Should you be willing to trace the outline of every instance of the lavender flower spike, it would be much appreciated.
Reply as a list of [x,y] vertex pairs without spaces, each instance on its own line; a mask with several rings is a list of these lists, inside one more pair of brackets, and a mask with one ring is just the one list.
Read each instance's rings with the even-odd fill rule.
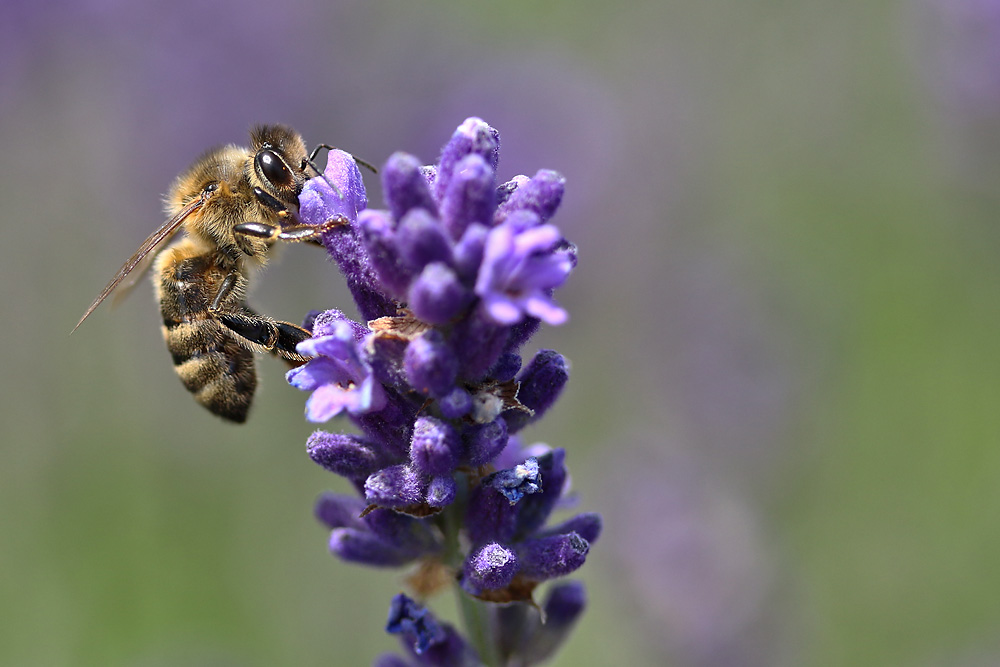
[[584,608],[582,584],[556,585],[544,607],[556,623],[545,629],[533,600],[537,585],[580,569],[601,532],[601,516],[586,512],[546,528],[550,513],[564,505],[568,477],[564,448],[522,447],[518,435],[552,409],[569,377],[569,362],[555,351],[522,351],[541,324],[561,325],[569,316],[553,298],[576,265],[576,251],[552,221],[564,194],[564,178],[547,170],[497,183],[500,134],[481,119],[469,118],[452,134],[437,165],[424,165],[414,156],[396,152],[382,170],[386,209],[368,209],[363,183],[350,155],[333,151],[325,173],[341,193],[319,178],[308,181],[300,199],[300,215],[309,225],[336,219],[342,222],[324,235],[323,244],[345,278],[360,315],[357,321],[333,309],[306,318],[314,336],[297,347],[312,360],[286,374],[290,384],[312,393],[306,404],[306,419],[319,422],[341,414],[353,423],[357,433],[314,432],[306,447],[311,460],[351,483],[357,496],[323,495],[315,514],[330,529],[328,548],[340,560],[375,567],[414,567],[409,582],[421,602],[449,583],[457,588],[463,631],[437,621],[428,608],[401,593],[393,599],[386,631],[400,635],[406,654],[380,656],[375,663],[384,667],[534,665],[553,654]]

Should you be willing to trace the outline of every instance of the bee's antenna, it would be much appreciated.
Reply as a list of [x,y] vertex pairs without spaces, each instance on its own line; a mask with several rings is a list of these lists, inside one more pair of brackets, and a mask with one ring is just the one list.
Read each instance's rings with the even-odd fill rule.
[[[321,170],[319,170],[314,161],[319,152],[324,149],[330,151],[339,149],[328,144],[318,144],[312,151],[309,156],[303,159],[303,165],[308,165],[319,176],[340,196],[342,196],[338,187],[329,180]],[[378,174],[378,169],[368,162],[351,154],[351,158],[359,165],[368,169],[374,174]]]

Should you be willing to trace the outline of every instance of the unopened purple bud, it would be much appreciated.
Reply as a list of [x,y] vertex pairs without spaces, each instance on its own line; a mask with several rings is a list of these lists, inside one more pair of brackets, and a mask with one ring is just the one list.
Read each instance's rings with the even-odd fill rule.
[[498,208],[503,206],[505,203],[517,189],[526,184],[531,180],[528,176],[521,174],[514,177],[510,180],[498,186],[496,192],[496,199]]
[[549,659],[564,642],[575,626],[586,606],[586,592],[582,582],[571,581],[553,585],[543,607],[546,623],[539,624],[529,644],[523,648],[522,654],[526,664],[540,664]]
[[468,226],[473,223],[491,224],[495,207],[495,182],[493,170],[480,155],[473,153],[463,158],[456,166],[450,183],[442,201],[441,216],[453,240],[461,238]]
[[384,539],[368,531],[351,528],[337,528],[332,531],[329,543],[330,552],[346,561],[377,567],[396,567],[407,564],[415,557],[402,551],[392,542]]
[[484,249],[489,230],[485,225],[473,222],[467,229],[453,249],[453,261],[456,270],[463,280],[471,283],[475,280],[482,262]]
[[455,387],[437,400],[443,416],[449,419],[460,419],[469,413],[473,407],[473,399],[467,390],[461,387]]
[[414,651],[418,654],[424,653],[431,645],[441,642],[445,639],[445,633],[430,611],[405,595],[401,593],[393,597],[390,607],[386,628],[386,632],[393,634],[401,634],[412,643]]
[[362,528],[364,524],[359,517],[365,508],[365,504],[363,500],[354,496],[329,493],[324,493],[318,498],[314,510],[314,514],[318,520],[330,528],[339,528],[343,527]]
[[429,506],[437,508],[449,505],[454,501],[457,493],[457,485],[454,479],[451,475],[442,475],[444,476],[434,477],[430,482],[427,490],[426,501]]
[[532,456],[524,462],[510,469],[495,472],[482,480],[482,486],[491,486],[504,495],[511,504],[515,504],[526,495],[542,492],[542,478],[539,468],[538,460]]
[[535,176],[525,183],[520,184],[498,208],[494,218],[495,224],[499,224],[515,211],[529,211],[537,215],[542,223],[550,219],[560,204],[565,190],[565,178],[555,171],[543,169],[537,172]]
[[363,520],[367,528],[375,535],[393,545],[403,555],[411,559],[440,550],[440,545],[437,535],[430,525],[416,518],[396,512],[391,509],[377,508],[365,515]]
[[533,336],[537,333],[541,325],[541,320],[534,317],[528,317],[510,328],[509,335],[506,344],[506,349],[511,350],[518,350]]
[[457,464],[460,444],[458,435],[450,424],[436,418],[424,416],[419,418],[416,422],[411,443],[410,455],[413,465],[422,472],[431,476],[451,474]]
[[603,524],[601,515],[596,513],[581,513],[562,523],[542,531],[538,536],[545,536],[561,534],[567,534],[571,532],[575,532],[592,545],[598,540],[602,531]]
[[415,273],[411,267],[402,259],[396,237],[395,224],[386,211],[366,210],[359,216],[357,225],[359,234],[371,265],[381,284],[393,298],[404,299],[407,288]]
[[411,640],[404,640],[404,646],[417,660],[417,665],[426,666],[471,667],[479,667],[484,664],[479,658],[476,652],[450,624],[440,624],[444,634],[443,639],[431,643],[422,653],[418,653],[416,649],[418,645]]
[[520,572],[531,580],[540,581],[566,575],[583,565],[589,550],[589,543],[577,533],[571,533],[526,540],[518,545],[518,554],[521,565]]
[[417,317],[427,323],[441,325],[447,324],[469,305],[473,297],[472,292],[465,287],[453,271],[444,262],[432,262],[426,266],[412,284],[409,291],[408,305]]
[[403,363],[407,378],[412,387],[425,395],[438,396],[449,394],[454,386],[458,371],[458,361],[454,353],[439,331],[432,329],[423,333],[409,343],[404,355]]
[[412,209],[421,208],[432,214],[437,214],[437,208],[418,160],[412,155],[402,152],[392,154],[383,169],[382,176],[384,195],[394,219],[399,220]]
[[492,462],[506,446],[508,441],[508,431],[504,417],[498,417],[494,420],[484,424],[475,424],[467,426],[462,437],[465,444],[466,458],[470,466],[479,466]]
[[365,493],[367,502],[384,507],[403,507],[419,503],[423,498],[426,487],[426,483],[418,471],[408,465],[401,464],[385,468],[369,476],[365,483]]
[[[522,361],[521,356],[513,352],[508,352],[501,355],[494,366],[488,373],[489,377],[497,382],[505,382],[514,379],[521,367]],[[522,402],[519,389],[518,396],[518,401]]]
[[307,452],[312,460],[329,471],[353,481],[362,481],[378,468],[378,458],[369,444],[362,438],[356,435],[343,433],[330,433],[322,431],[317,431],[312,434],[307,442]]
[[519,376],[518,400],[534,414],[523,411],[509,411],[506,415],[511,432],[516,432],[529,423],[537,420],[556,402],[569,377],[569,363],[562,355],[552,350],[540,350]]
[[476,308],[454,326],[452,338],[460,364],[460,375],[470,381],[480,380],[495,363],[504,349],[507,339],[509,328],[495,323]]
[[518,506],[510,504],[504,496],[491,487],[479,485],[474,488],[470,495],[464,524],[468,538],[473,543],[485,543],[494,541],[507,543],[511,541],[518,529]]
[[494,590],[503,588],[508,585],[518,570],[518,558],[514,551],[498,543],[493,542],[473,551],[466,561],[463,573],[462,585],[465,590],[474,595],[478,595],[485,590]]
[[499,160],[499,133],[482,119],[470,117],[460,125],[444,148],[439,163],[435,191],[439,199],[443,198],[454,175],[456,165],[468,155],[474,153],[482,157],[488,166],[495,171]]
[[576,581],[569,581],[553,586],[543,606],[546,616],[546,622],[559,626],[564,626],[575,621],[586,606],[587,597],[585,588],[582,582]]
[[451,243],[440,221],[423,208],[410,210],[400,221],[396,233],[396,240],[402,259],[415,274],[420,272],[430,262],[441,262],[450,263],[452,259]]

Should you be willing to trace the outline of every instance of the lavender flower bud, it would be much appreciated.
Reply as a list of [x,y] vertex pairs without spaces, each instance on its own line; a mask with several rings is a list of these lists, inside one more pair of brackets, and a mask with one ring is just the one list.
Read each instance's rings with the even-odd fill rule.
[[495,363],[504,349],[509,329],[498,325],[486,316],[479,309],[475,309],[455,325],[451,339],[460,364],[460,375],[470,381],[480,380]]
[[474,488],[469,498],[464,525],[470,542],[479,544],[491,542],[510,543],[518,528],[518,506],[513,505],[501,494],[491,487],[481,485]]
[[401,464],[385,468],[371,475],[364,484],[367,502],[383,507],[404,507],[422,502],[426,488],[426,482],[416,469],[408,465]]
[[516,432],[529,423],[535,421],[545,414],[558,398],[569,377],[569,365],[565,357],[552,350],[540,350],[518,378],[519,383],[518,400],[533,412],[509,410],[504,414],[511,432]]
[[514,552],[501,544],[494,542],[485,545],[471,553],[465,563],[463,573],[462,585],[465,590],[474,595],[478,595],[485,590],[494,590],[503,588],[508,585],[518,570],[518,558]]
[[465,416],[472,410],[473,404],[473,400],[468,391],[461,387],[456,387],[438,400],[439,406],[443,416],[449,419],[459,419]]
[[574,531],[592,545],[598,540],[602,531],[603,524],[601,515],[596,513],[581,513],[562,523],[547,529],[537,534],[540,536],[546,536],[562,534],[567,534]]
[[432,417],[420,417],[416,422],[411,443],[410,456],[414,467],[424,473],[432,476],[450,474],[458,463],[460,440],[453,427],[446,422]]
[[451,245],[446,232],[439,221],[423,208],[410,210],[401,220],[396,231],[396,240],[402,260],[410,269],[415,276],[428,264],[432,262],[450,263],[452,259]]
[[332,531],[329,543],[329,550],[336,556],[346,561],[377,567],[397,567],[408,563],[414,559],[411,555],[399,549],[397,545],[392,542],[379,537],[367,531],[350,528],[339,528]]
[[435,184],[435,193],[440,201],[446,194],[457,164],[469,154],[478,154],[494,172],[499,160],[499,133],[479,118],[471,117],[460,125],[442,152]]
[[433,215],[437,215],[437,208],[418,160],[413,156],[403,152],[397,152],[390,156],[382,172],[382,179],[384,195],[393,219],[400,220],[411,210],[421,208]]
[[518,548],[518,555],[521,564],[520,573],[532,580],[541,581],[566,575],[580,567],[585,561],[590,544],[576,533],[570,533],[527,540],[521,543]]
[[495,183],[493,170],[480,155],[473,153],[463,158],[457,165],[442,202],[442,218],[451,238],[457,240],[461,238],[471,223],[491,224],[495,207]]
[[574,628],[586,606],[586,592],[582,582],[570,581],[553,586],[543,606],[546,623],[539,623],[531,640],[523,649],[522,653],[526,664],[540,664],[552,657]]
[[379,508],[371,511],[363,517],[365,525],[371,533],[394,545],[397,550],[411,559],[440,550],[441,546],[436,533],[429,525],[416,518],[402,514],[389,509]]
[[473,296],[470,290],[465,287],[452,269],[442,262],[432,262],[426,266],[410,287],[408,299],[409,307],[419,319],[427,323],[441,325],[447,324],[468,306]]
[[485,225],[477,223],[471,223],[453,249],[453,261],[455,269],[462,280],[470,283],[474,282],[482,261],[485,245],[489,230]]
[[416,273],[402,257],[396,238],[396,230],[392,219],[386,212],[367,210],[360,215],[357,222],[358,232],[368,259],[380,283],[392,297],[399,299],[405,298],[407,287]]
[[495,224],[501,223],[514,212],[521,211],[529,211],[537,215],[541,223],[547,222],[552,216],[560,204],[565,190],[565,178],[555,171],[549,170],[539,170],[536,175],[525,183],[521,183],[497,209],[494,219]]
[[485,424],[474,424],[467,426],[462,436],[465,446],[465,458],[469,465],[474,466],[484,465],[494,460],[499,453],[506,447],[508,439],[508,431],[504,417],[497,417],[496,419]]
[[316,502],[314,513],[318,520],[330,528],[339,528],[343,527],[362,528],[364,524],[359,517],[365,507],[365,503],[360,498],[329,493],[323,493]]
[[[514,379],[521,367],[522,361],[520,355],[512,352],[508,352],[501,355],[494,366],[489,370],[488,375],[491,379],[501,383]],[[519,390],[518,399],[522,402]]]
[[457,485],[454,478],[450,474],[434,477],[429,483],[426,496],[426,502],[430,507],[439,508],[449,505],[454,501],[457,494]]
[[329,471],[353,481],[363,480],[379,468],[378,458],[370,445],[361,437],[351,434],[335,434],[322,431],[317,431],[312,434],[307,442],[307,452],[312,460]]
[[458,372],[458,359],[439,331],[431,329],[425,332],[409,343],[405,352],[403,363],[410,385],[418,391],[426,395],[441,396],[452,392]]

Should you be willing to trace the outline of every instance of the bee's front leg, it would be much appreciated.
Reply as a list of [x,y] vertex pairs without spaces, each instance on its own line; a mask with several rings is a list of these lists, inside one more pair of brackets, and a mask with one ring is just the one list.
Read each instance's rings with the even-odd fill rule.
[[279,226],[257,222],[240,223],[234,226],[233,231],[237,234],[264,239],[298,242],[308,242],[320,244],[322,234],[337,227],[348,225],[350,221],[345,217],[341,216],[327,221],[319,225],[311,225],[300,223],[296,223]]

